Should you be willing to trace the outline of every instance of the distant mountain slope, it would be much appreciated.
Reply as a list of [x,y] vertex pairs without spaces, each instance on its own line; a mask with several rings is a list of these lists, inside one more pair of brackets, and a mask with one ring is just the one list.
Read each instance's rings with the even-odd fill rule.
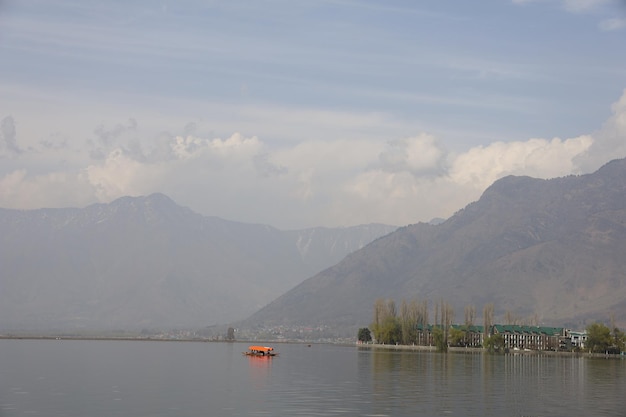
[[326,324],[337,327],[366,326],[371,322],[374,301],[378,298],[430,300],[431,304],[442,299],[455,307],[457,321],[462,321],[465,305],[475,305],[480,317],[484,304],[494,302],[497,316],[507,310],[520,317],[535,315],[544,323],[578,323],[586,319],[608,319],[611,313],[619,323],[626,324],[626,160],[614,160],[593,174],[545,180],[512,176],[501,179],[485,191],[481,198],[439,225],[419,224],[404,227],[371,243],[334,266],[305,281],[256,313],[245,322],[244,326],[286,324]]
[[109,204],[97,204],[81,209],[0,210],[0,329],[123,329],[187,327],[225,323],[245,317],[308,277],[333,264],[378,237],[396,229],[390,226],[368,225],[342,229],[312,229],[296,231],[281,231],[268,226],[238,223],[213,217],[204,217],[178,205],[161,193],[145,197],[123,197]]

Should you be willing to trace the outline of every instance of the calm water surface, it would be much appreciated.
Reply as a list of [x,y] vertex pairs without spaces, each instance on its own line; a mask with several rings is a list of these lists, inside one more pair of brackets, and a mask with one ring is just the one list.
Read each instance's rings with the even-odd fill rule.
[[242,355],[248,344],[233,343],[8,340],[0,340],[0,416],[74,416],[78,417],[141,416],[549,416],[626,416],[626,360],[531,356],[497,356],[478,354],[444,354],[360,349],[352,346],[281,344],[275,345],[281,356],[272,359],[250,358]]

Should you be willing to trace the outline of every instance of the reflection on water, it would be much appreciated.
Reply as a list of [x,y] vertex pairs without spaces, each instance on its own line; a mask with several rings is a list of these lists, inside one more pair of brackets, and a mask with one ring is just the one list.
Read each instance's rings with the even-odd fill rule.
[[352,346],[284,344],[280,346],[281,356],[274,358],[259,358],[242,355],[247,345],[235,343],[197,343],[0,340],[0,417],[29,415],[78,417],[141,416],[413,416],[624,416],[626,385],[626,360],[589,359],[566,356],[511,356],[360,349]]
[[443,354],[428,352],[406,352],[374,350],[368,354],[365,350],[360,358],[361,374],[371,374],[372,403],[374,412],[383,414],[420,415],[524,416],[626,416],[626,364],[624,360],[579,358],[567,356],[511,355],[462,354],[456,353]]
[[[417,412],[421,415],[480,415],[488,415],[489,404],[483,404],[483,393],[489,391],[490,378],[482,379],[481,359],[483,355],[467,354],[442,354],[427,352],[402,352],[377,350],[362,356],[362,366],[365,372],[371,372],[373,397],[376,412],[388,414],[398,410],[406,415]],[[372,368],[368,369],[368,358]]]
[[271,376],[270,372],[273,358],[269,357],[264,357],[246,356],[245,359],[248,363],[249,377],[249,382],[251,386],[257,389],[261,389],[271,380]]

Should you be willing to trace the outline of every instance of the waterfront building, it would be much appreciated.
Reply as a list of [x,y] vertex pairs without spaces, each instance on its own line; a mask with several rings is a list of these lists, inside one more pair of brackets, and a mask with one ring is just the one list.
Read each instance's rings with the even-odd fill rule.
[[567,344],[568,335],[566,329],[559,327],[528,326],[518,325],[494,325],[492,329],[492,334],[499,334],[503,336],[505,348],[516,350],[550,350],[555,351],[564,348]]
[[568,330],[570,337],[572,347],[575,348],[583,349],[585,347],[585,343],[587,338],[587,336],[586,332],[584,332]]

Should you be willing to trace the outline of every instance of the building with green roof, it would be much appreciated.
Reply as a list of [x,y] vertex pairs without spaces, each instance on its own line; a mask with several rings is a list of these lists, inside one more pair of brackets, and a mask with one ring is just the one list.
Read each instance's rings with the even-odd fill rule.
[[516,350],[558,350],[566,345],[568,337],[566,329],[559,327],[531,326],[519,325],[497,325],[492,326],[491,333],[502,335],[505,348]]

